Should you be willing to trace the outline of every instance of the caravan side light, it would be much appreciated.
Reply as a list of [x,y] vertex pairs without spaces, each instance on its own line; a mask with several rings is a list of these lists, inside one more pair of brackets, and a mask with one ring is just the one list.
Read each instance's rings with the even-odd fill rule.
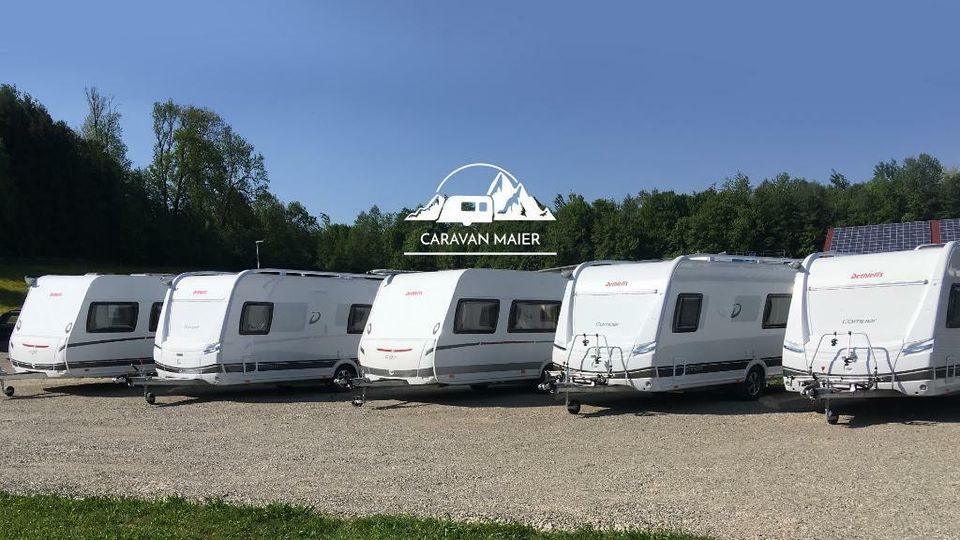
[[789,351],[796,353],[803,353],[804,351],[802,346],[793,342],[785,340],[783,346],[783,348]]
[[649,353],[654,351],[656,347],[656,340],[651,342],[643,343],[634,346],[632,350],[632,355],[639,355]]
[[203,354],[211,354],[220,351],[221,347],[221,343],[216,343],[210,344],[203,348]]
[[903,356],[931,350],[934,345],[934,338],[912,342],[905,345],[902,351]]

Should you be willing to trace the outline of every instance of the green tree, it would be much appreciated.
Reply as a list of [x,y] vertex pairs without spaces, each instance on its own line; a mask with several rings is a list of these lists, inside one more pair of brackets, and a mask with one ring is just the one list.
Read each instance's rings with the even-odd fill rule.
[[84,120],[79,133],[85,140],[94,145],[111,157],[124,169],[130,169],[131,163],[127,156],[127,147],[123,139],[122,128],[120,122],[122,116],[114,104],[114,97],[101,94],[96,87],[85,88],[85,95],[88,108],[88,113]]

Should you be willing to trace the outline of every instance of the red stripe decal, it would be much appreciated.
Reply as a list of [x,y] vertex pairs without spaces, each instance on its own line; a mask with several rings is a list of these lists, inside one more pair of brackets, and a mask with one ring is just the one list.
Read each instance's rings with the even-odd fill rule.
[[382,352],[392,352],[397,353],[404,352],[408,352],[412,351],[412,348],[396,349],[379,348],[378,346],[377,351]]
[[22,346],[30,348],[34,348],[41,349],[49,348],[49,345],[40,345],[23,343]]

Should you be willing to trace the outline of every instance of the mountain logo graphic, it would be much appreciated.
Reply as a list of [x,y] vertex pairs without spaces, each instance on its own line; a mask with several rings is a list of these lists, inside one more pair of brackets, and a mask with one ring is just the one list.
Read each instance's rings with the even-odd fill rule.
[[[434,195],[427,203],[408,215],[405,221],[434,221],[444,223],[460,223],[467,226],[476,223],[491,223],[495,221],[555,221],[555,217],[549,209],[541,206],[527,191],[523,184],[510,173],[499,166],[483,163],[472,163],[458,168],[447,175],[439,184]],[[447,196],[442,193],[445,184],[459,173],[472,168],[485,168],[491,171],[493,179],[485,195],[453,195]]]

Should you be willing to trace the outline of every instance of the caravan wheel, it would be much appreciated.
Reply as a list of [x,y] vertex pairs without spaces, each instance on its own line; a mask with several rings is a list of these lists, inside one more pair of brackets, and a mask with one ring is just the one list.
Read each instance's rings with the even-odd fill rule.
[[758,399],[763,392],[766,385],[765,374],[763,368],[759,366],[755,366],[748,371],[740,388],[739,393],[742,398],[748,400],[753,400]]
[[349,364],[341,364],[335,372],[333,379],[334,385],[338,391],[345,392],[353,389],[353,379],[357,377],[357,372],[355,368]]
[[571,415],[576,415],[580,412],[581,408],[581,403],[577,400],[570,400],[566,406],[568,413],[573,414]]
[[156,395],[150,392],[148,392],[144,394],[144,398],[147,404],[154,405],[156,401]]
[[15,393],[15,390],[13,386],[7,386],[3,388],[3,394],[7,397],[13,397]]

